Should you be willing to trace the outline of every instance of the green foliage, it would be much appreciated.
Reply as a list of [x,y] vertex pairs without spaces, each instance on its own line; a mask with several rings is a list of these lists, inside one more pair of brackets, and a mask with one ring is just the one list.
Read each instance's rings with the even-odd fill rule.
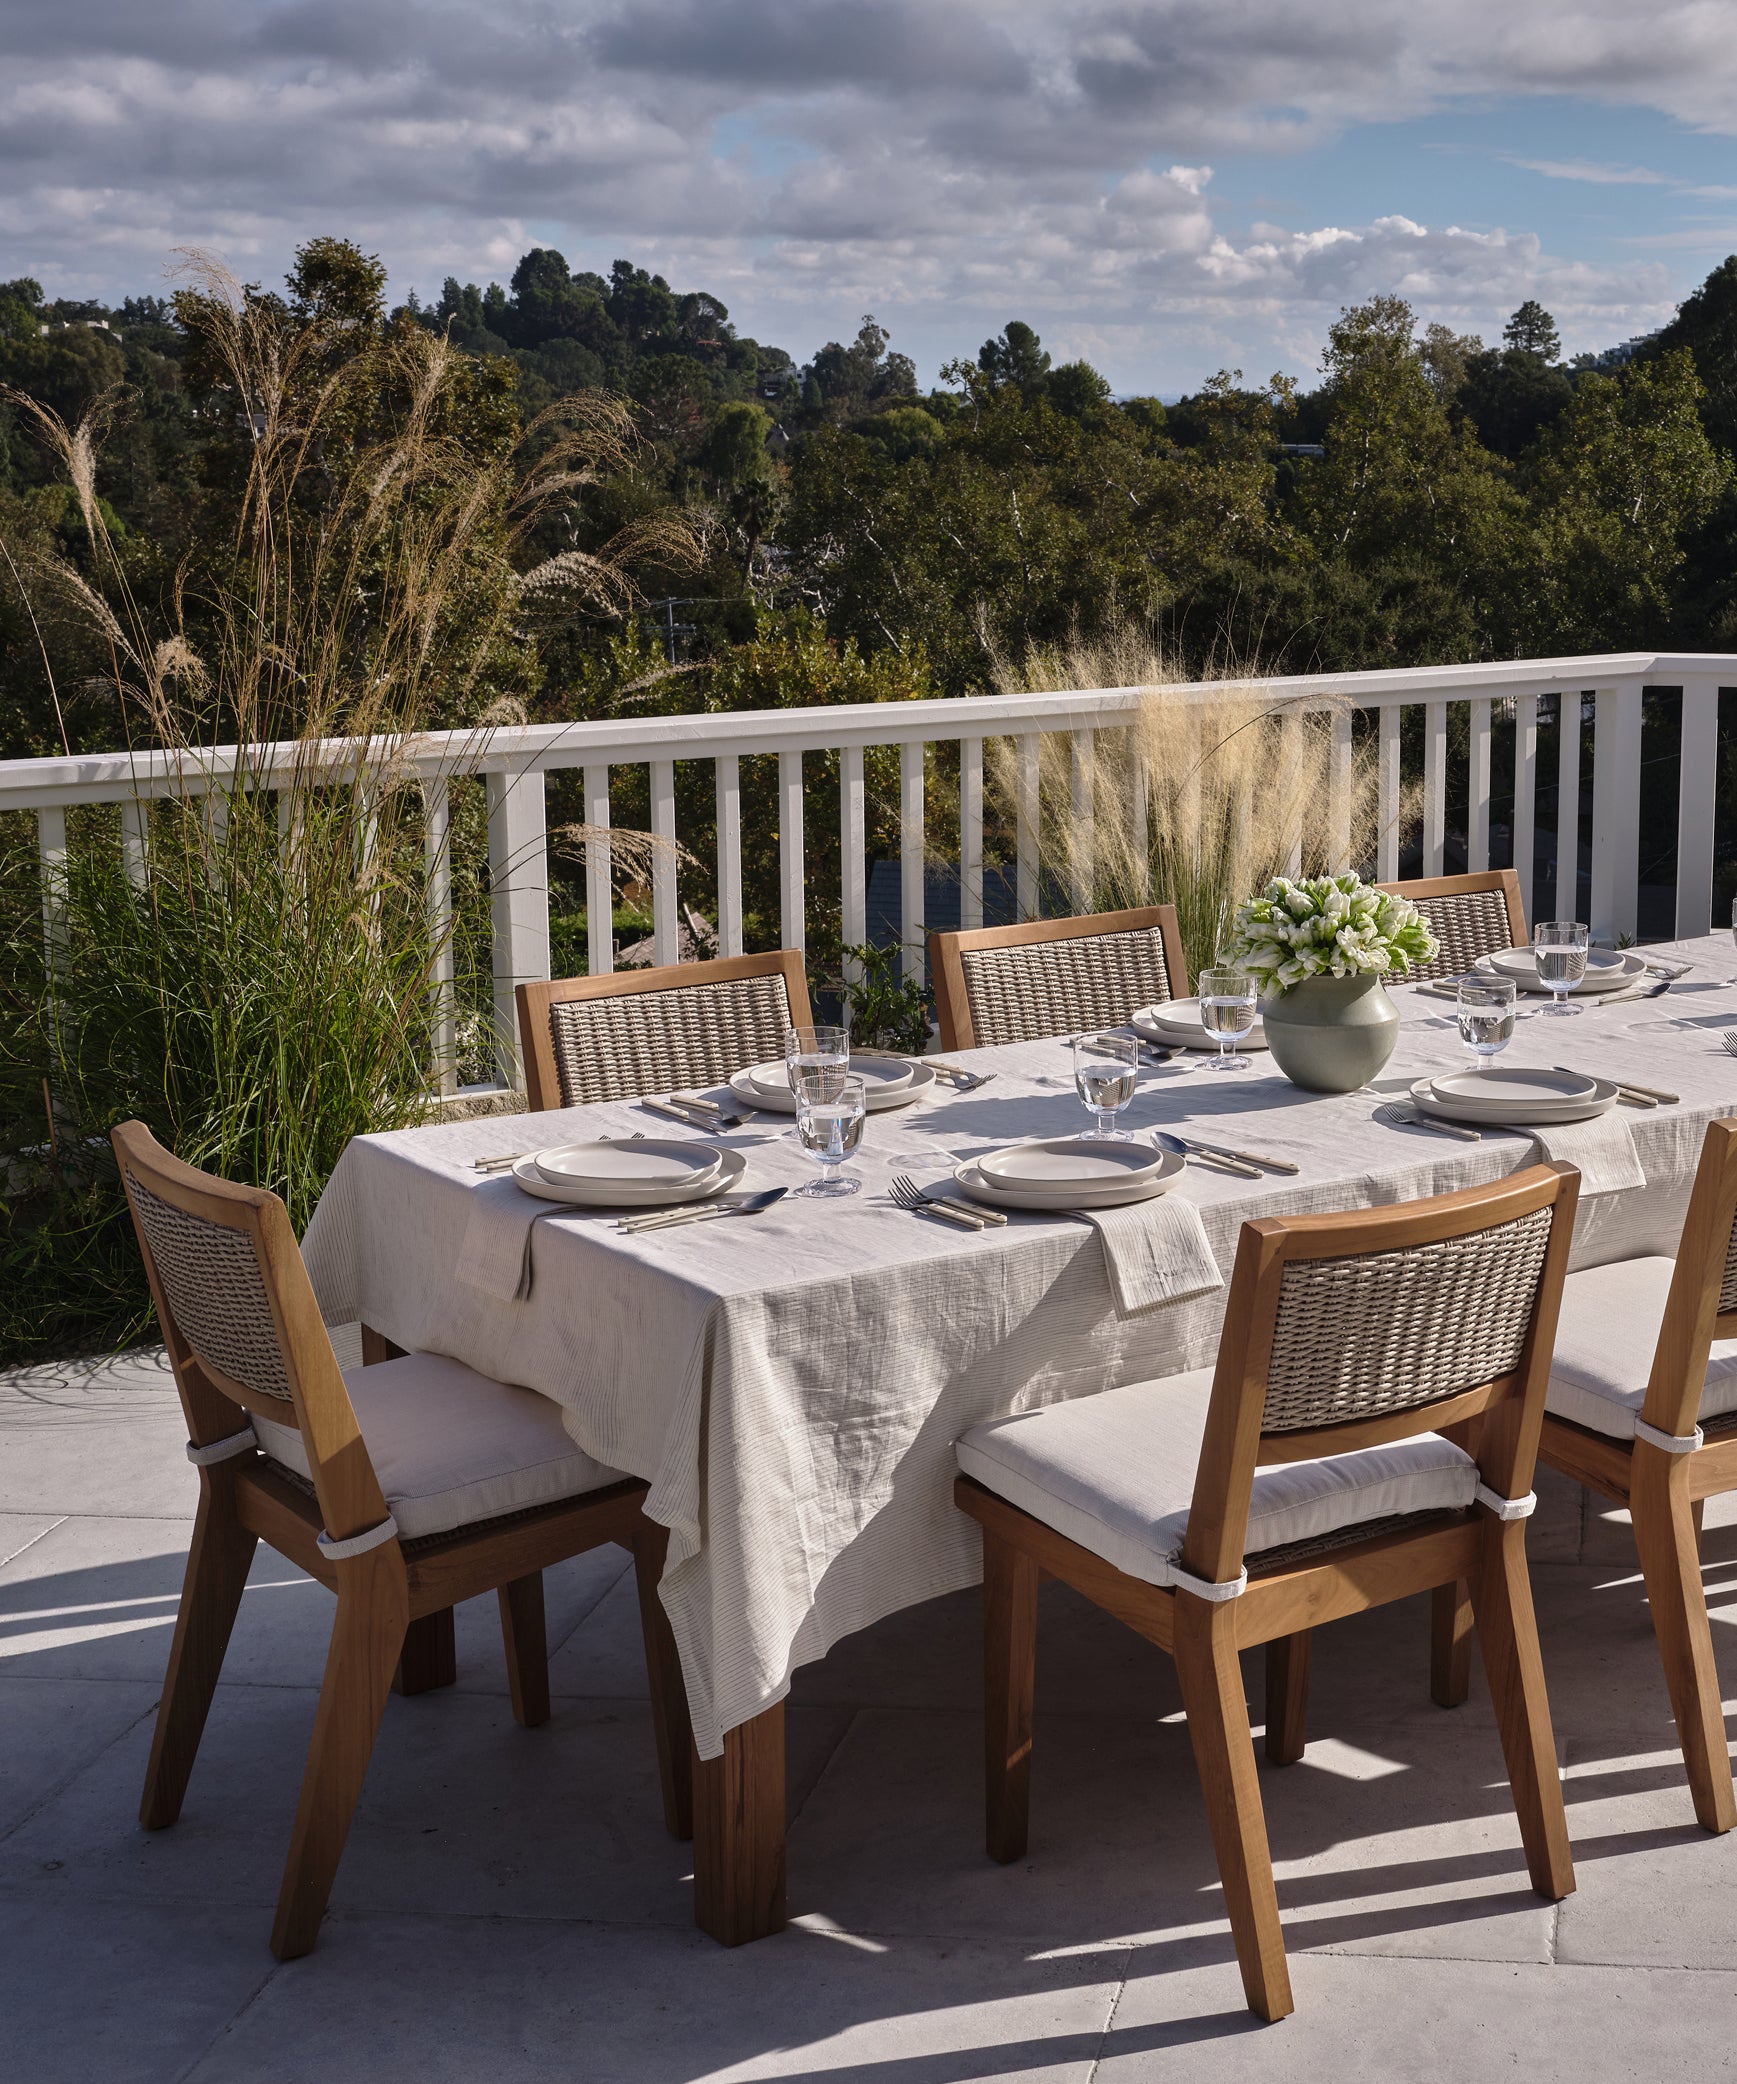
[[906,978],[903,967],[904,951],[898,944],[885,946],[845,945],[839,951],[842,966],[834,974],[812,980],[816,994],[836,995],[843,1004],[853,1044],[864,1047],[890,1049],[914,1055],[923,1053],[929,1040],[933,1007],[933,991],[919,978]]

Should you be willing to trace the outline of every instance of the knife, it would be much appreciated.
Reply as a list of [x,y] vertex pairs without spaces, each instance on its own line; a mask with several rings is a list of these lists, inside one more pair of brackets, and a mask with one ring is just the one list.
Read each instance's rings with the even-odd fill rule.
[[1190,1147],[1205,1154],[1220,1158],[1234,1160],[1245,1165],[1252,1165],[1265,1170],[1294,1175],[1299,1174],[1300,1168],[1292,1162],[1232,1148],[1218,1147],[1196,1141],[1190,1141]]
[[708,1206],[662,1212],[653,1215],[622,1220],[613,1226],[616,1230],[635,1234],[644,1231],[759,1213],[781,1199],[791,1190],[782,1186],[756,1193],[728,1207]]

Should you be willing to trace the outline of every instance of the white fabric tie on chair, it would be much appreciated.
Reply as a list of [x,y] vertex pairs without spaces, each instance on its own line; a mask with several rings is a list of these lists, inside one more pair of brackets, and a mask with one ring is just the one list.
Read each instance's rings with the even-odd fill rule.
[[186,1445],[187,1459],[196,1467],[212,1466],[258,1447],[257,1438],[250,1420],[239,1432],[201,1447],[189,1441]]
[[1479,1480],[1474,1491],[1474,1500],[1485,1507],[1498,1519],[1505,1522],[1519,1520],[1531,1516],[1537,1505],[1536,1492],[1530,1491],[1517,1498],[1505,1498]]
[[1099,1233],[1107,1275],[1118,1315],[1125,1318],[1166,1304],[1177,1303],[1222,1288],[1223,1280],[1197,1206],[1173,1190],[1156,1198],[1118,1208],[1080,1211]]
[[1581,1172],[1581,1198],[1645,1187],[1647,1183],[1628,1123],[1614,1111],[1589,1120],[1528,1130],[1543,1159],[1572,1164]]
[[1248,1587],[1248,1573],[1246,1565],[1235,1579],[1226,1581],[1211,1581],[1195,1576],[1173,1561],[1168,1566],[1170,1580],[1177,1587],[1212,1603],[1221,1603],[1242,1595]]
[[1673,1455],[1693,1453],[1704,1445],[1704,1432],[1698,1425],[1690,1436],[1682,1436],[1669,1434],[1638,1417],[1635,1421],[1635,1436]]
[[396,1519],[389,1514],[385,1520],[374,1527],[347,1539],[334,1541],[322,1530],[316,1540],[322,1555],[329,1561],[339,1561],[356,1557],[397,1538],[399,1531]]

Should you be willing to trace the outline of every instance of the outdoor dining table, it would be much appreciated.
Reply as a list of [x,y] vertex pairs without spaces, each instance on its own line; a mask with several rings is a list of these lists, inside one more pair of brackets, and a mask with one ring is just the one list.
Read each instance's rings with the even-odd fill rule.
[[[328,1323],[357,1321],[403,1349],[436,1351],[555,1399],[584,1451],[649,1483],[645,1513],[670,1531],[661,1593],[680,1653],[694,1733],[696,1917],[731,1943],[777,1929],[784,1920],[783,1704],[795,1669],[886,1614],[979,1581],[979,1529],[953,1506],[954,1440],[971,1426],[1008,1413],[1210,1363],[1224,1307],[1223,1287],[1121,1314],[1097,1229],[1073,1216],[1015,1212],[1005,1226],[971,1233],[895,1206],[888,1187],[899,1171],[932,1186],[962,1158],[1019,1139],[1083,1131],[1065,1038],[971,1052],[964,1061],[993,1080],[868,1117],[851,1200],[787,1197],[754,1216],[624,1234],[615,1211],[550,1207],[473,1165],[482,1156],[605,1136],[690,1134],[628,1102],[358,1137],[345,1152],[309,1225],[303,1251]],[[1372,1089],[1325,1097],[1291,1086],[1265,1053],[1245,1072],[1214,1073],[1201,1053],[1145,1069],[1121,1125],[1140,1137],[1163,1127],[1290,1161],[1299,1171],[1248,1179],[1190,1164],[1173,1190],[1198,1206],[1212,1254],[1226,1279],[1248,1218],[1386,1205],[1491,1181],[1533,1161],[1537,1147],[1523,1131],[1487,1131],[1473,1142],[1382,1119],[1377,1111],[1425,1071],[1464,1067],[1452,1001],[1422,989],[1395,987],[1403,1024],[1395,1055]],[[1662,997],[1583,998],[1580,1018],[1523,1017],[1504,1062],[1571,1067],[1670,1089],[1678,1103],[1619,1110],[1645,1183],[1582,1197],[1574,1266],[1674,1251],[1707,1121],[1737,1111],[1737,1060],[1720,1041],[1737,1027],[1732,944],[1712,937],[1645,950],[1695,967]],[[747,1157],[743,1187],[801,1184],[814,1169],[776,1113],[713,1139]],[[531,1218],[532,1288],[514,1294]]]

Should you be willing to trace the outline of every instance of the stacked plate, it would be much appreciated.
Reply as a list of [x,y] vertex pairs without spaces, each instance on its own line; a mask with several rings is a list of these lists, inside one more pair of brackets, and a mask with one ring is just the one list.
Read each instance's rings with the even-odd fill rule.
[[1080,1137],[1022,1142],[959,1164],[953,1177],[966,1194],[985,1205],[1040,1210],[1064,1210],[1111,1207],[1147,1199],[1165,1192],[1184,1168],[1181,1156],[1134,1143],[1110,1143]]
[[526,1191],[541,1199],[581,1206],[612,1207],[659,1207],[703,1199],[736,1185],[746,1170],[746,1159],[738,1152],[677,1140],[638,1138],[617,1142],[596,1140],[554,1148],[520,1158],[512,1167],[512,1177]]
[[1409,1095],[1420,1112],[1473,1125],[1539,1127],[1582,1120],[1603,1114],[1617,1102],[1618,1088],[1608,1081],[1585,1074],[1541,1068],[1497,1066],[1481,1071],[1467,1070],[1418,1079]]
[[[1130,1024],[1145,1039],[1164,1047],[1182,1046],[1198,1050],[1218,1051],[1219,1039],[1206,1032],[1202,1023],[1199,998],[1190,997],[1141,1008],[1132,1017]],[[1253,1031],[1234,1046],[1238,1051],[1263,1050],[1267,1047],[1262,1024],[1257,1016]]]
[[[1626,989],[1648,975],[1643,957],[1631,951],[1589,948],[1584,978],[1575,988],[1572,997]],[[1550,988],[1539,980],[1535,949],[1513,948],[1480,957],[1476,969],[1512,979],[1522,991],[1546,994]]]
[[[867,1111],[876,1112],[911,1104],[929,1094],[936,1086],[936,1074],[920,1060],[852,1054],[849,1070],[864,1081]],[[795,1114],[795,1100],[783,1059],[754,1064],[730,1078],[731,1089],[748,1107]]]

